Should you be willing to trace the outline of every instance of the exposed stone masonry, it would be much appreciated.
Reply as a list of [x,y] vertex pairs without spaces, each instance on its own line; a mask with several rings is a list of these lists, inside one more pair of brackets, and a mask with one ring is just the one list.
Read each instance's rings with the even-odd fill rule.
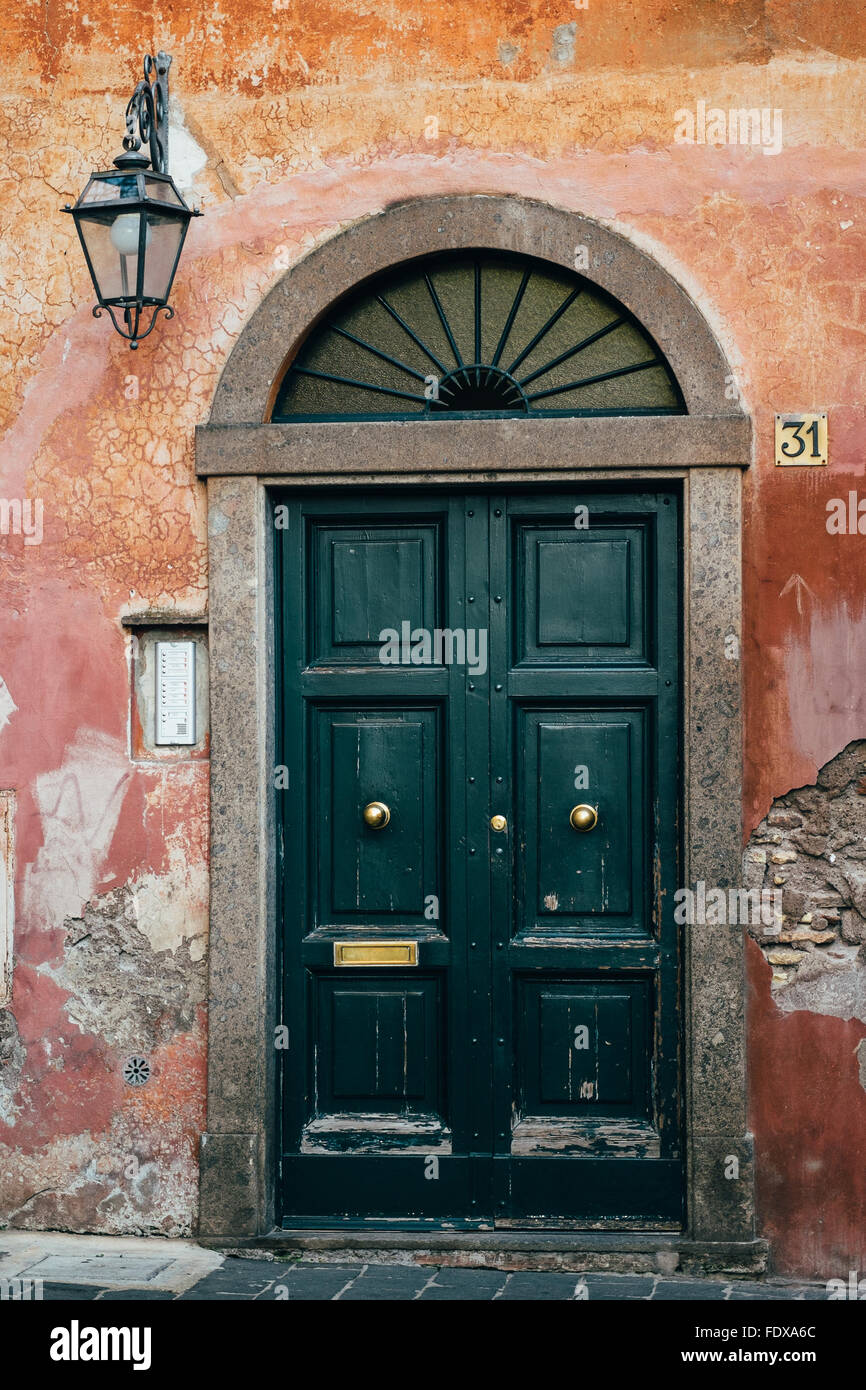
[[[750,934],[759,942],[773,968],[773,985],[782,989],[810,961],[809,975],[815,967],[850,966],[852,956],[863,962],[866,939],[866,741],[853,742],[821,770],[815,785],[796,789],[775,800],[767,816],[754,830],[744,855],[744,884],[748,889],[782,890],[782,931],[759,923],[749,927]],[[819,962],[809,958],[816,955],[827,958]]]

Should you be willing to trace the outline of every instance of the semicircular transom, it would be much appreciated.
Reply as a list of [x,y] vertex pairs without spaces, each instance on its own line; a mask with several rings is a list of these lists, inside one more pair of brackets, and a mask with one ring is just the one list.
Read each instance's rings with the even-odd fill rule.
[[538,415],[685,414],[684,398],[666,357],[643,326],[618,300],[573,270],[520,252],[472,249],[441,252],[398,264],[366,280],[332,305],[300,343],[277,390],[271,418],[272,422],[455,415]]

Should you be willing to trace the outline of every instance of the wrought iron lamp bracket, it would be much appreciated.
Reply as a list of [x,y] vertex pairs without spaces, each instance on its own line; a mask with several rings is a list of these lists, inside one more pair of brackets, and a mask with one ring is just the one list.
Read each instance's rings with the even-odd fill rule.
[[169,70],[172,59],[170,55],[160,49],[155,60],[151,54],[146,54],[143,61],[144,77],[136,86],[125,112],[126,133],[122,142],[125,152],[137,152],[143,144],[148,144],[152,169],[158,173],[166,173],[168,165],[168,128]]

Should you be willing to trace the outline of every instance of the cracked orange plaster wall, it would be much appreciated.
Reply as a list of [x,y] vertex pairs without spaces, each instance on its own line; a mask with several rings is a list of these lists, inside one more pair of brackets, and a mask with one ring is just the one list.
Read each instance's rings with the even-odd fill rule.
[[[866,733],[861,661],[866,577],[861,539],[826,532],[826,502],[862,485],[864,446],[864,282],[866,278],[866,23],[847,3],[789,3],[509,4],[303,5],[281,1],[151,8],[145,33],[138,7],[48,1],[8,15],[3,38],[5,151],[0,183],[3,235],[0,496],[44,499],[43,544],[0,535],[0,673],[14,707],[0,727],[0,787],[17,790],[16,976],[7,1032],[0,1029],[0,1135],[15,1163],[0,1163],[0,1204],[15,1225],[182,1232],[195,1226],[195,1151],[204,1116],[204,1005],[152,1022],[158,1077],[137,1096],[118,1078],[127,1038],[111,1026],[115,1001],[85,1009],[69,958],[88,920],[104,946],[146,961],[168,995],[178,972],[191,989],[206,940],[207,764],[146,765],[128,756],[129,650],[120,615],[152,606],[198,613],[206,603],[205,497],[193,474],[193,426],[206,419],[217,378],[244,322],[283,271],[321,239],[397,200],[450,191],[530,195],[609,222],[659,259],[687,288],[721,339],[756,427],[756,460],[744,484],[745,669],[747,697],[745,828],[749,834],[774,800]],[[150,40],[173,53],[172,171],[207,217],[192,226],[173,297],[177,313],[133,354],[90,310],[91,292],[71,222],[58,211],[118,151],[123,109]],[[828,1096],[823,1077],[859,1085],[853,1048],[838,1049],[838,1021],[810,1013],[803,1029],[777,1013],[759,962],[754,964],[750,1065],[758,1165],[774,1175],[760,1186],[763,1228],[773,1236],[779,1269],[838,1276],[838,1260],[866,1261],[836,1183],[810,1186],[807,1229],[791,1228],[804,1166],[793,1153],[802,1095]],[[676,144],[675,113],[698,104],[782,110],[782,151]],[[827,471],[775,470],[771,450],[774,411],[828,409],[832,460]],[[129,901],[155,901],[167,905],[166,932],[157,940],[128,920]],[[833,1175],[831,1124],[814,1129],[812,1162]],[[851,1152],[866,1145],[866,1118],[849,1113]],[[785,1069],[771,1066],[782,1047],[794,1051]],[[131,1179],[121,1159],[131,1152],[139,1166]]]

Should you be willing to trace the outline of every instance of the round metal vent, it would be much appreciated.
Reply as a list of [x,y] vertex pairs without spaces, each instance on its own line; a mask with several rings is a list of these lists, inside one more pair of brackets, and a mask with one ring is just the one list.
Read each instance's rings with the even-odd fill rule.
[[122,1070],[124,1081],[130,1086],[144,1086],[151,1076],[151,1066],[149,1060],[142,1056],[132,1056],[127,1059]]

